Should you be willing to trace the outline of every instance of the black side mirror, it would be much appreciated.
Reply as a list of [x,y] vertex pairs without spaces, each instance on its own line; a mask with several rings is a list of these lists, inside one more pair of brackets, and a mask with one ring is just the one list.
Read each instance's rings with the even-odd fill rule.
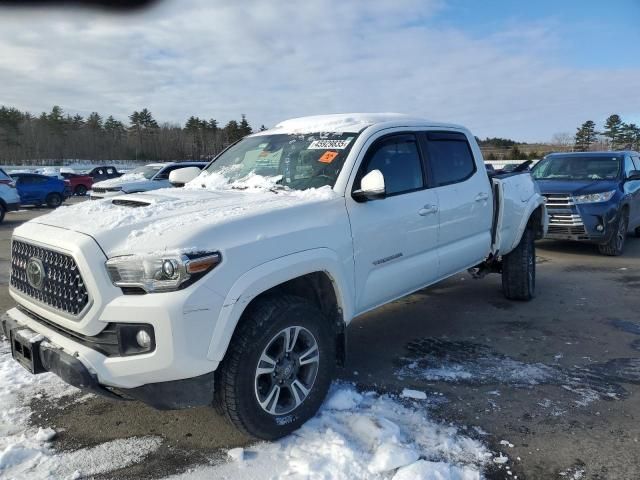
[[640,170],[633,170],[631,171],[630,171],[626,179],[626,181],[631,181],[640,180]]

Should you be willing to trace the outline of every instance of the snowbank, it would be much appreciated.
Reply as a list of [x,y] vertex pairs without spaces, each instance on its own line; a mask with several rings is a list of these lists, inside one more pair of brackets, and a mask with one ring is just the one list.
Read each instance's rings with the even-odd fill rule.
[[457,480],[476,480],[482,478],[482,469],[491,459],[491,453],[479,442],[463,435],[454,427],[438,424],[427,417],[423,408],[401,402],[394,397],[371,392],[360,394],[351,386],[339,385],[334,387],[319,414],[291,436],[277,442],[257,444],[242,451],[229,451],[230,461],[222,465],[201,467],[170,479],[177,480],[202,480],[216,478],[243,479],[268,478],[321,479],[373,479],[414,480],[418,479]]
[[[494,458],[483,444],[463,434],[455,427],[437,423],[428,417],[424,401],[369,392],[359,393],[352,385],[334,385],[320,412],[295,433],[277,442],[255,444],[247,448],[237,448],[227,451],[228,462],[217,465],[206,465],[170,478],[184,480],[280,478],[304,479],[479,480],[485,467],[506,457]],[[57,434],[54,428],[29,428],[29,399],[37,397],[57,398],[80,394],[52,374],[33,376],[12,360],[7,343],[3,341],[0,345],[0,446],[0,479],[50,480],[87,478],[112,472],[143,461],[161,446],[162,439],[155,436],[124,438],[73,451],[56,452],[50,444]],[[405,397],[427,397],[423,392],[405,390]]]

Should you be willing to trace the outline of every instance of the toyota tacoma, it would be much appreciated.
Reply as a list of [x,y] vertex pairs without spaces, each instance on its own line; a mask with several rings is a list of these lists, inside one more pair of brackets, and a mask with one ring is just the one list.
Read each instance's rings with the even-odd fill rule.
[[237,428],[257,438],[274,439],[294,431],[318,410],[332,381],[335,366],[345,362],[347,327],[352,318],[467,269],[477,278],[493,272],[501,274],[504,294],[511,300],[530,300],[535,293],[535,240],[546,234],[547,216],[544,200],[527,171],[489,175],[474,136],[463,127],[396,114],[345,114],[294,119],[249,136],[227,148],[203,170],[188,168],[173,171],[171,180],[186,187],[109,198],[62,208],[17,227],[12,238],[10,292],[17,305],[3,317],[2,325],[15,359],[34,374],[49,371],[71,384],[116,399],[136,399],[165,410],[211,404],[224,414]]

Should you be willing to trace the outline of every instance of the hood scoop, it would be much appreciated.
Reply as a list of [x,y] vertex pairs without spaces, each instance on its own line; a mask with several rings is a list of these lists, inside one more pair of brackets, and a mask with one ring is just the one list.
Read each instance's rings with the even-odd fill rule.
[[121,198],[117,198],[112,201],[112,204],[118,206],[133,207],[131,208],[143,207],[151,205],[151,203],[137,200],[133,200]]

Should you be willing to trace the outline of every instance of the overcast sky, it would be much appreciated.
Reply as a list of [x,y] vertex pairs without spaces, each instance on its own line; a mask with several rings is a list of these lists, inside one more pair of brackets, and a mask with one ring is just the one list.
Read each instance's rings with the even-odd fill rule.
[[272,125],[285,118],[319,113],[393,111],[464,124],[479,136],[501,136],[527,141],[549,140],[555,132],[574,132],[577,125],[590,118],[600,124],[609,113],[618,113],[626,120],[640,122],[640,0],[608,2],[543,0],[532,2],[453,0],[306,0],[266,1],[166,0],[151,9],[136,14],[114,15],[100,11],[0,9],[0,103],[37,113],[59,104],[66,112],[87,114],[94,110],[125,120],[133,110],[149,107],[157,120],[183,123],[191,115],[217,119],[222,123],[245,113],[253,126]]

